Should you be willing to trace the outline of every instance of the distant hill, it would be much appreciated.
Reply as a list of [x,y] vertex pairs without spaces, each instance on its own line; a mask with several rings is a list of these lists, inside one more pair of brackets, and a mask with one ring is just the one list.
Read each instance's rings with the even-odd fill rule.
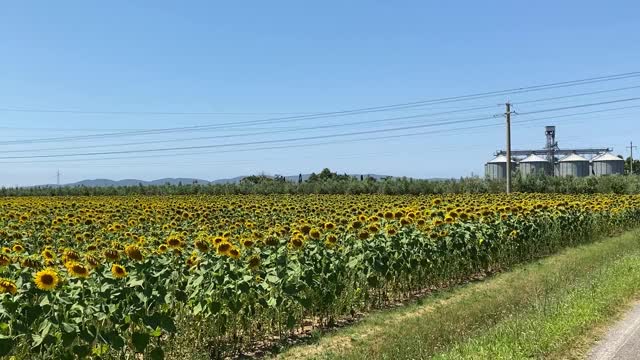
[[[89,187],[110,187],[137,186],[141,184],[144,186],[155,186],[168,184],[175,185],[181,184],[186,185],[197,183],[202,185],[211,184],[238,184],[245,176],[236,176],[238,177],[218,179],[210,181],[208,180],[192,178],[165,178],[149,181],[134,179],[110,180],[112,179],[89,179],[61,185],[61,186],[76,187],[82,186]],[[364,178],[371,177],[378,180],[386,178],[393,178],[393,176],[374,174],[362,174]],[[286,181],[293,182],[298,182],[299,175],[285,176]],[[302,180],[305,181],[309,178],[311,174],[302,174]],[[359,179],[361,174],[348,174],[354,178]],[[56,187],[57,185],[48,184],[41,186],[48,187]]]
[[[80,186],[91,187],[112,187],[133,186],[137,186],[141,184],[144,186],[155,185],[164,185],[166,184],[177,185],[181,182],[183,185],[192,184],[196,182],[199,184],[209,184],[210,182],[202,179],[186,178],[165,178],[149,181],[134,179],[110,180],[112,179],[92,179],[84,180],[72,183],[64,184],[61,186],[76,187]],[[53,185],[49,184],[44,186],[55,187],[58,185]]]

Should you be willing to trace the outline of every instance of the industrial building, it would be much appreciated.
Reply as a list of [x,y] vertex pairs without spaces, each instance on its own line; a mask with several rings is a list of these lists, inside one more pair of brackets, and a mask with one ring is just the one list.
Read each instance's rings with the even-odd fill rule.
[[[550,176],[568,176],[579,177],[624,174],[624,160],[612,154],[610,148],[594,148],[560,149],[555,138],[556,132],[555,126],[545,126],[546,145],[543,149],[523,150],[512,150],[511,168],[513,172],[518,172],[523,176],[529,176],[535,174],[544,174]],[[507,172],[507,165],[506,150],[497,150],[494,158],[485,164],[485,176],[490,179],[505,179]]]

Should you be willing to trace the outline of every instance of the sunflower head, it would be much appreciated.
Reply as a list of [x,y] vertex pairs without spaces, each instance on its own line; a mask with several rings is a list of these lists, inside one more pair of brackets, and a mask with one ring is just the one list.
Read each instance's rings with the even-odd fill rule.
[[234,259],[238,259],[239,258],[241,253],[240,252],[236,247],[232,247],[228,252],[228,255],[232,258]]
[[57,273],[54,269],[48,268],[36,273],[34,277],[34,282],[40,290],[49,291],[54,290],[57,286],[60,280]]
[[143,257],[142,253],[138,245],[132,244],[130,244],[125,247],[125,253],[129,258],[138,261],[142,261]]
[[304,243],[302,238],[300,237],[293,237],[290,241],[290,243],[291,247],[295,249],[299,249],[303,247]]
[[10,264],[11,263],[11,259],[8,254],[0,253],[0,266],[5,266]]
[[244,247],[249,248],[253,247],[255,244],[254,240],[250,239],[245,239],[241,241],[241,242]]
[[21,263],[21,266],[27,268],[38,269],[42,267],[41,262],[36,259],[32,258],[24,258]]
[[76,262],[68,262],[64,264],[68,272],[73,276],[79,278],[86,278],[90,275],[90,271],[89,267],[83,264]]
[[182,240],[178,237],[172,236],[167,239],[167,245],[172,248],[178,248],[182,247]]
[[320,231],[316,228],[312,228],[309,232],[309,237],[313,239],[319,239],[320,237]]
[[217,253],[221,255],[227,255],[230,250],[231,250],[233,246],[229,243],[227,242],[223,242],[219,244],[217,248]]
[[0,293],[6,293],[15,294],[17,291],[17,287],[15,283],[11,280],[3,278],[0,278]]
[[108,249],[106,250],[103,253],[106,259],[113,261],[117,261],[119,258],[120,257],[118,251],[115,249]]
[[195,243],[196,248],[203,253],[208,251],[209,250],[209,246],[207,242],[204,240],[197,240]]
[[248,267],[253,270],[257,269],[259,267],[260,263],[260,257],[256,255],[255,255],[251,257],[248,262]]
[[111,268],[111,272],[114,278],[123,278],[127,276],[128,274],[125,268],[121,265],[117,264],[113,264]]

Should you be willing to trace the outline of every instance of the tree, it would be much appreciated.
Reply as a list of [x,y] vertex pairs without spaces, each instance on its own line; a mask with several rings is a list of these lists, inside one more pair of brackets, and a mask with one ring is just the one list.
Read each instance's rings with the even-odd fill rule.
[[[633,174],[640,175],[640,160],[633,159]],[[624,173],[626,174],[630,174],[631,166],[631,159],[632,158],[628,157],[625,161],[624,168]]]

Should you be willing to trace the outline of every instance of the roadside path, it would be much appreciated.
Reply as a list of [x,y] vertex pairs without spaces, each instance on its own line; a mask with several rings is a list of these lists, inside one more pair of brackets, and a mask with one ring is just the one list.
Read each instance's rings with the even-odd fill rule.
[[617,323],[611,328],[603,339],[599,341],[589,355],[588,359],[593,360],[623,360],[640,359],[640,302],[636,302],[632,309]]

